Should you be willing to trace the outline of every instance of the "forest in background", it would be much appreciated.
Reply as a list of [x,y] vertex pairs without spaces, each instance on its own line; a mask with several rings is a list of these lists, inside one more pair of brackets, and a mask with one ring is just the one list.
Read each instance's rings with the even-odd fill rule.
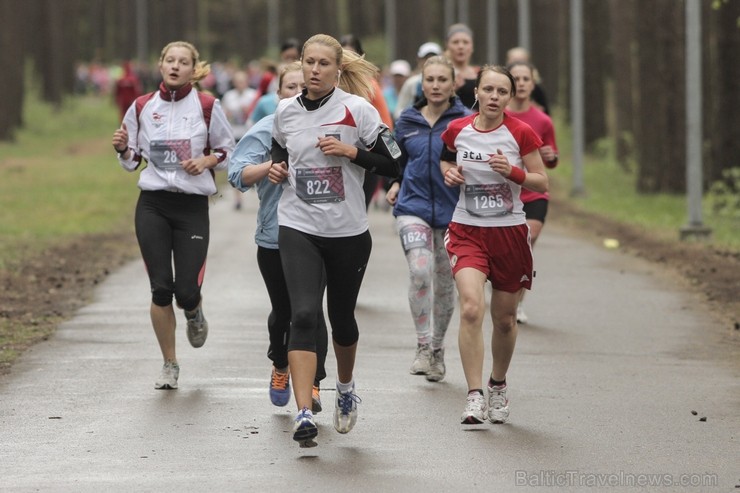
[[[80,62],[116,63],[141,56],[142,42],[148,62],[155,62],[162,46],[175,39],[192,41],[206,60],[237,60],[242,63],[276,54],[275,42],[292,36],[304,40],[319,31],[336,36],[351,32],[364,41],[395,42],[391,50],[374,52],[370,60],[381,66],[390,62],[383,55],[389,52],[414,64],[418,45],[430,40],[442,43],[449,23],[464,21],[474,30],[475,45],[474,64],[501,63],[508,48],[518,45],[518,0],[241,0],[0,0],[0,60],[4,69],[0,74],[0,83],[6,92],[0,117],[0,140],[12,140],[15,129],[23,126],[23,102],[30,78],[39,86],[42,97],[62,109],[64,99],[74,91],[76,65]],[[638,192],[686,192],[685,153],[686,116],[685,87],[685,0],[583,0],[585,142],[589,150],[597,150],[606,142],[614,147],[617,159],[625,169],[635,173]],[[740,106],[740,64],[735,62],[740,49],[740,0],[702,0],[702,92],[703,106],[703,174],[706,186],[723,179],[731,180],[728,170],[740,167],[740,124],[735,113]],[[551,103],[566,113],[569,105],[571,2],[563,0],[531,0],[531,51]],[[487,53],[488,32],[494,33],[499,52]],[[497,25],[488,26],[490,4],[497,5]],[[393,34],[385,30],[390,13],[396,21]],[[145,10],[145,26],[139,22],[141,5]]]

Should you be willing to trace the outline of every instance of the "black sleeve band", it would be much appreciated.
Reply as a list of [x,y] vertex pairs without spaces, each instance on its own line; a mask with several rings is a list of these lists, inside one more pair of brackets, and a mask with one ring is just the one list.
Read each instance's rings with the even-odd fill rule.
[[457,153],[449,150],[445,145],[440,155],[440,160],[443,161],[448,161],[454,163],[456,163],[457,159]]
[[380,139],[383,138],[379,135],[370,151],[363,150],[358,148],[357,157],[352,162],[375,174],[386,177],[395,178],[400,174],[400,166],[397,160],[392,157],[385,144],[379,145]]
[[288,164],[289,156],[287,149],[283,147],[273,138],[272,140],[271,153],[271,160],[276,163],[283,162]]

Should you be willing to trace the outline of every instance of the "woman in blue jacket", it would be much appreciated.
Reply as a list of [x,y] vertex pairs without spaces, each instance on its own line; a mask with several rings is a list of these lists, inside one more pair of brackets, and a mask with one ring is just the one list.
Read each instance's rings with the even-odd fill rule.
[[470,113],[454,94],[454,66],[444,56],[433,56],[426,61],[422,70],[422,90],[424,97],[418,104],[403,111],[396,124],[395,135],[403,154],[401,160],[402,176],[390,186],[386,196],[387,201],[394,206],[393,212],[410,272],[409,302],[417,336],[416,356],[410,369],[411,374],[425,375],[428,381],[441,381],[445,375],[444,352],[444,338],[454,310],[454,284],[449,260],[444,244],[444,236],[459,197],[458,190],[446,186],[439,166],[443,143],[440,137],[449,122]]

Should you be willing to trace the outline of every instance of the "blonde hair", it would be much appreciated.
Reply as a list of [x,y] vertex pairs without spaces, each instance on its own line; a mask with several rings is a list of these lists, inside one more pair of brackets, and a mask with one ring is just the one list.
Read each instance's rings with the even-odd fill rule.
[[365,58],[350,50],[345,50],[337,40],[329,35],[321,34],[317,34],[308,39],[304,44],[301,54],[301,59],[303,59],[303,55],[307,46],[314,44],[320,44],[329,47],[334,51],[336,63],[341,71],[339,79],[338,87],[343,90],[349,93],[360,96],[370,102],[373,98],[375,94],[375,87],[373,82],[379,71],[378,67],[364,59]]
[[283,66],[280,70],[278,81],[278,91],[283,88],[283,83],[284,77],[287,73],[291,72],[300,71],[302,70],[302,64],[298,61],[294,61]]
[[455,69],[453,64],[450,59],[442,55],[435,55],[427,59],[423,65],[422,70],[422,75],[428,66],[435,65],[442,65],[448,68],[450,72],[451,79],[455,80]]
[[210,65],[204,61],[200,61],[199,51],[191,43],[184,41],[174,41],[169,43],[162,49],[159,60],[160,66],[163,61],[169,49],[176,47],[186,48],[191,52],[193,65],[193,74],[191,77],[191,82],[195,83],[205,78],[210,72]]

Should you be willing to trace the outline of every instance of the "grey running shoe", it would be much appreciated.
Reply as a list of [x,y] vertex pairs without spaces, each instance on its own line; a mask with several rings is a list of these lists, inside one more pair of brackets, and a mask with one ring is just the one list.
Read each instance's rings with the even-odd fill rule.
[[335,429],[340,433],[345,434],[352,430],[357,420],[357,404],[362,401],[355,393],[355,388],[353,383],[352,389],[344,393],[337,388],[336,395],[335,411],[333,420]]
[[488,386],[488,418],[491,423],[498,424],[504,423],[508,420],[509,414],[509,401],[507,397],[507,387],[505,384],[501,386]]
[[208,323],[203,314],[202,306],[198,306],[195,311],[191,312],[185,311],[185,314],[187,322],[187,336],[190,343],[194,348],[199,348],[203,346],[206,340],[208,333]]
[[177,363],[171,362],[165,362],[162,369],[159,377],[155,383],[155,389],[178,389],[179,366]]
[[444,348],[440,348],[432,351],[430,362],[430,369],[426,376],[427,381],[438,382],[444,379],[446,372],[446,367],[444,361]]
[[410,373],[416,375],[427,375],[430,370],[430,365],[432,354],[432,352],[429,344],[419,344],[417,347],[415,358],[410,369]]
[[468,394],[466,401],[466,406],[461,418],[461,424],[481,424],[485,422],[486,418],[486,405],[484,396],[476,391]]

